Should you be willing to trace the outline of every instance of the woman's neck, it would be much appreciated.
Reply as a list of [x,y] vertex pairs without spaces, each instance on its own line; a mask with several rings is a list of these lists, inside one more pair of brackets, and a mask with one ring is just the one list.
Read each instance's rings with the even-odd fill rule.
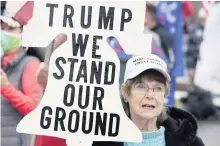
[[131,114],[131,119],[134,123],[139,129],[140,131],[145,132],[150,132],[158,130],[156,123],[157,119],[157,118],[147,120],[133,114]]

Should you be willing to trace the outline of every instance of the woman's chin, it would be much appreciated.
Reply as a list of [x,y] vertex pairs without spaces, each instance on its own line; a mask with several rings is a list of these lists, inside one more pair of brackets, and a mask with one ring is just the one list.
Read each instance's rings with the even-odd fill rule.
[[154,119],[158,116],[153,112],[144,112],[143,114],[143,111],[140,115],[142,118],[148,120]]

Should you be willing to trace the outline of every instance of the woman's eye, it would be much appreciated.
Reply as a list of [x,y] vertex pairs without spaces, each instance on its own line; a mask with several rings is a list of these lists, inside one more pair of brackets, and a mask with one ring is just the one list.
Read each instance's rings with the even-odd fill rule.
[[140,88],[144,88],[146,87],[142,84],[138,84],[137,87]]
[[162,88],[160,87],[156,87],[155,86],[154,91],[158,92],[162,91]]

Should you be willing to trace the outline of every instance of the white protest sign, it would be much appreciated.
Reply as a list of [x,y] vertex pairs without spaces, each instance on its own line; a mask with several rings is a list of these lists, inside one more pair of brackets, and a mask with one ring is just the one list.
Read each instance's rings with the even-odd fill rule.
[[[107,36],[103,36],[97,40],[96,46],[100,48],[97,52],[92,48],[93,44],[93,38],[89,39],[85,48],[81,47],[78,51],[77,47],[71,48],[72,44],[72,38],[68,38],[66,42],[57,49],[52,55],[50,61],[48,83],[42,99],[38,107],[32,112],[22,119],[17,128],[18,132],[30,133],[33,134],[54,136],[63,138],[74,137],[72,136],[82,137],[84,136],[88,139],[99,141],[103,140],[120,141],[141,141],[141,133],[133,123],[129,120],[124,111],[120,100],[119,83],[120,62],[114,50],[107,44]],[[131,135],[126,133],[129,132],[134,133]],[[90,34],[88,35],[92,36],[94,35]]]
[[[34,14],[33,18],[24,30],[23,39],[23,44],[26,46],[45,47],[58,33],[65,33],[68,37],[65,43],[55,50],[50,59],[48,82],[42,100],[36,109],[23,118],[17,127],[17,132],[32,134],[53,136],[68,139],[74,138],[85,139],[91,141],[120,141],[139,142],[143,139],[141,132],[127,116],[124,111],[120,98],[119,85],[120,61],[114,49],[108,43],[108,38],[112,36],[118,40],[127,54],[142,55],[151,53],[151,35],[142,34],[144,29],[144,22],[145,2],[101,2],[69,1],[67,2],[56,2],[52,3],[38,2],[35,3]],[[81,13],[83,9],[88,10],[88,7],[91,12],[91,26],[85,25],[81,18]],[[74,27],[68,27],[73,24]],[[107,13],[111,14],[107,17]],[[102,23],[101,27],[98,23]]]

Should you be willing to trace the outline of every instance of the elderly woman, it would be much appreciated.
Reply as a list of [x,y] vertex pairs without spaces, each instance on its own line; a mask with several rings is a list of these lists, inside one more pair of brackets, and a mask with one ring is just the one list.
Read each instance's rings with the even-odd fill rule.
[[143,140],[141,143],[117,142],[94,142],[92,146],[159,146],[205,146],[201,140],[197,135],[197,123],[195,118],[189,113],[185,111],[172,107],[164,107],[164,99],[168,92],[169,88],[168,84],[170,80],[170,77],[167,71],[167,66],[165,62],[161,59],[155,55],[151,55],[147,56],[140,56],[129,59],[126,65],[125,78],[124,83],[121,88],[125,110],[129,117],[140,130],[143,136]]
[[[167,71],[167,66],[165,62],[156,55],[150,55],[148,56],[140,56],[134,57],[128,60],[126,65],[125,78],[124,82],[121,88],[123,100],[125,111],[129,117],[140,130],[143,135],[143,140],[141,143],[123,142],[100,142],[96,141],[91,145],[96,146],[205,146],[201,140],[197,135],[197,126],[196,119],[189,113],[185,111],[172,107],[164,107],[164,99],[168,92],[169,88],[168,84],[170,80],[170,77]],[[62,146],[66,145],[65,140],[53,137],[40,137],[36,139],[42,141],[36,145],[38,146],[47,145],[49,146],[51,143]],[[43,63],[38,75],[38,80],[42,87],[44,87],[47,81],[47,77],[48,69]],[[68,146],[75,146],[75,144],[68,144]]]

